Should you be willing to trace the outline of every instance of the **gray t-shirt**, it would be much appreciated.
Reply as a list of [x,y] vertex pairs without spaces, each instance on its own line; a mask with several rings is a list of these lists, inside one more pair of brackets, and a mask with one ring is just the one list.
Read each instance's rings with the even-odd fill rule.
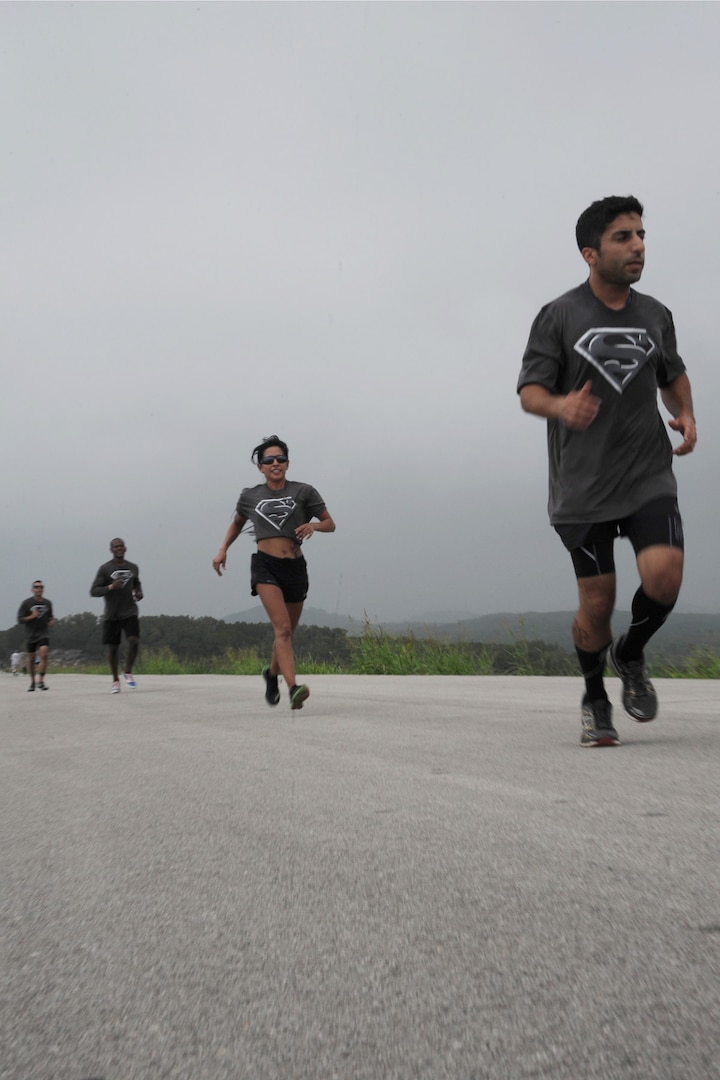
[[616,311],[601,303],[587,282],[544,306],[533,323],[517,387],[518,392],[526,385],[537,384],[558,395],[581,389],[588,379],[592,381],[592,394],[601,399],[599,414],[585,431],[573,431],[557,420],[547,420],[549,467],[549,512],[551,524],[591,523],[621,519],[657,497],[676,495],[676,483],[672,468],[672,446],[657,401],[658,387],[666,387],[686,370],[678,353],[671,311],[651,297],[632,291],[624,309]]
[[322,514],[326,507],[325,503],[315,488],[308,484],[295,481],[286,481],[283,489],[279,491],[270,488],[264,483],[242,490],[236,508],[236,512],[251,521],[256,541],[280,536],[292,539],[296,543],[300,543],[295,534],[295,528]]
[[[104,621],[118,621],[138,614],[138,607],[133,595],[136,591],[142,594],[142,588],[139,576],[139,569],[137,565],[126,560],[118,561],[112,559],[99,568],[90,590],[90,596],[105,598]],[[118,581],[122,582],[122,588],[109,590],[109,586]]]
[[[53,611],[52,602],[45,598],[39,600],[31,597],[23,601],[19,609],[17,618],[19,623],[22,623],[25,629],[28,643],[32,643],[48,636],[49,632],[49,621],[53,619]],[[26,622],[25,620],[33,611],[37,612],[37,617]]]

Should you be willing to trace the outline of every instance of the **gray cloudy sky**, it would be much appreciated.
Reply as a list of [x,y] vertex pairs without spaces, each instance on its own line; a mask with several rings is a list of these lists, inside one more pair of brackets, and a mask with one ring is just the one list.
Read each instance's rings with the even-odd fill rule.
[[[640,287],[671,307],[695,392],[699,427],[698,451],[676,463],[688,541],[683,607],[720,611],[717,478],[720,371],[711,333],[720,290],[716,245],[720,227],[720,149],[714,114],[720,95],[720,5],[707,3],[5,4],[0,5],[0,115],[2,119],[2,562],[0,625],[10,626],[33,578],[41,576],[59,615],[102,608],[87,592],[112,536],[122,535],[143,576],[146,614],[222,615],[249,607],[249,539],[239,538],[222,580],[210,568],[241,488],[258,480],[249,452],[264,435],[277,431],[291,445],[291,477],[315,484],[336,520],[337,533],[307,543],[312,606],[387,620],[443,611],[475,613],[571,608],[576,600],[571,564],[547,522],[544,422],[521,413],[514,387],[530,324],[539,307],[586,276],[573,240],[576,216],[596,197],[633,192],[646,204],[647,268]],[[619,605],[627,608],[635,585],[630,553],[622,550]]]

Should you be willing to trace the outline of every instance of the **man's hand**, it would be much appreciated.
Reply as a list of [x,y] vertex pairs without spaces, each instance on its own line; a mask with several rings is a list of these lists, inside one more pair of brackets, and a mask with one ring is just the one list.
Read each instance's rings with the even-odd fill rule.
[[693,416],[681,416],[668,421],[669,426],[674,430],[680,432],[683,436],[683,442],[673,450],[673,455],[682,456],[691,453],[695,448],[697,440],[697,434],[695,420]]
[[586,430],[595,419],[600,409],[601,399],[591,394],[592,383],[589,379],[579,391],[571,391],[565,396],[557,418],[566,426],[571,429],[581,431]]
[[222,571],[226,565],[227,552],[221,549],[213,560],[212,565],[218,576],[222,576]]

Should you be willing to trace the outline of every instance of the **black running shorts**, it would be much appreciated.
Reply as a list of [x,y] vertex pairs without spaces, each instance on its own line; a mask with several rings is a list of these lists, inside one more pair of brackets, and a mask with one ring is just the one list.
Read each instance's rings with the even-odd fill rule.
[[105,620],[103,624],[102,643],[111,646],[115,646],[120,645],[123,631],[127,637],[132,637],[139,638],[139,621],[138,616],[130,616],[123,619],[115,620]]
[[27,643],[26,647],[26,651],[30,654],[36,653],[40,647],[49,646],[49,637],[45,637]]
[[555,529],[571,555],[577,579],[615,572],[614,553],[614,539],[619,536],[630,539],[636,555],[645,548],[652,546],[669,546],[684,550],[683,524],[677,502],[674,497],[666,496],[648,503],[632,514],[620,520],[599,523],[556,525]]
[[251,558],[251,595],[257,596],[257,584],[267,584],[278,586],[286,603],[302,603],[307,596],[309,584],[305,557],[291,558],[279,558],[258,550]]

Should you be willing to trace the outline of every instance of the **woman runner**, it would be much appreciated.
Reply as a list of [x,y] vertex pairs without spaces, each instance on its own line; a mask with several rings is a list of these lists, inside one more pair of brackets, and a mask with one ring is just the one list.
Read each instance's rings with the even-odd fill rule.
[[240,534],[247,522],[251,523],[258,549],[251,557],[251,594],[260,598],[273,626],[274,640],[270,663],[262,671],[266,683],[265,698],[269,705],[276,705],[281,701],[277,677],[281,674],[289,690],[291,710],[300,709],[311,693],[307,685],[297,685],[292,635],[298,623],[308,590],[307,566],[300,545],[316,532],[330,533],[335,531],[335,524],[317,490],[309,484],[288,480],[289,456],[287,444],[276,435],[271,435],[254,448],[251,458],[263,476],[263,482],[241,492],[232,522],[212,566],[220,577],[226,565],[227,550]]

